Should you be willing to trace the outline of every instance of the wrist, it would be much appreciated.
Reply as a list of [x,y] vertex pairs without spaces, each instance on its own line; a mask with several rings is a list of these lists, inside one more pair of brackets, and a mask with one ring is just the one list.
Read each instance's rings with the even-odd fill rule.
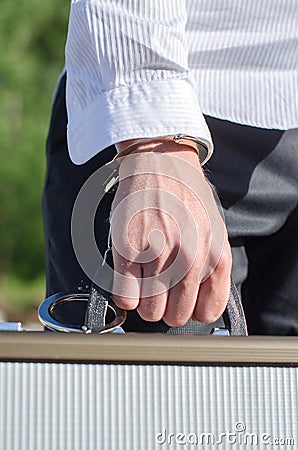
[[148,170],[148,174],[150,178],[156,173],[157,175],[160,171],[160,166],[169,164],[169,165],[177,168],[177,177],[180,177],[179,173],[181,164],[179,158],[194,167],[200,172],[204,173],[197,154],[195,150],[187,146],[176,144],[174,145],[168,142],[164,142],[157,144],[149,143],[140,145],[135,151],[123,157],[119,158],[119,176],[120,180],[127,176],[127,170],[131,174],[136,175],[140,175],[144,170]]
[[140,142],[136,141],[135,143],[129,143],[129,151],[126,151],[128,147],[124,147],[122,151],[118,154],[117,158],[121,159],[120,158],[130,154],[149,153],[167,153],[178,154],[184,152],[193,153],[197,158],[197,153],[195,149],[189,146],[179,144],[172,142],[157,139],[157,140],[145,142]]
[[208,148],[205,143],[196,138],[181,134],[165,136],[151,138],[133,139],[121,142],[115,145],[119,153],[115,158],[118,159],[132,153],[153,152],[169,152],[173,153],[190,152],[195,153],[201,164],[203,165],[208,155]]

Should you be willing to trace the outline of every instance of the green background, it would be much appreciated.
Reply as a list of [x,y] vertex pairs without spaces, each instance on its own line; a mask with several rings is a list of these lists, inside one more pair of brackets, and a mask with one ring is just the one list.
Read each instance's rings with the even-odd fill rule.
[[45,291],[44,272],[44,254],[41,209],[41,200],[45,171],[45,144],[52,100],[55,84],[64,63],[64,50],[69,9],[69,3],[58,1],[28,0],[24,2],[11,2],[11,0],[1,0],[0,13],[0,189],[0,310],[7,320],[18,320],[29,321],[36,320],[36,306],[43,300]]

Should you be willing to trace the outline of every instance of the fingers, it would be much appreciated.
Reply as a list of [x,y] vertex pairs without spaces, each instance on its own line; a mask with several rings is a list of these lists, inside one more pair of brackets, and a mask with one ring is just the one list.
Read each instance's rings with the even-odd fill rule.
[[128,261],[116,252],[113,250],[114,268],[113,291],[113,299],[117,306],[121,308],[126,310],[130,310],[134,309],[138,307],[141,289],[142,270],[140,264],[132,263]]
[[167,303],[168,293],[170,286],[170,278],[167,274],[163,272],[163,266],[158,259],[152,263],[148,263],[143,265],[130,263],[114,251],[115,255],[114,260],[115,270],[113,288],[113,298],[116,304],[121,308],[129,310],[137,308],[139,314],[144,320],[153,322],[161,320],[164,315]]
[[201,322],[210,323],[216,321],[221,316],[225,309],[229,297],[230,289],[230,283],[232,259],[229,245],[227,241],[224,246],[223,251],[218,263],[209,278],[200,285],[198,296],[193,315],[194,319]]
[[167,290],[164,290],[161,294],[149,297],[141,298],[137,309],[139,314],[143,320],[151,322],[156,322],[160,320],[164,317],[165,312],[167,303]]
[[185,325],[191,317],[198,321],[208,323],[216,321],[222,314],[226,306],[229,296],[232,258],[228,242],[226,242],[219,261],[211,275],[200,285],[198,281],[199,271],[194,267],[179,283],[171,287],[170,280],[163,276],[162,269],[160,275],[153,265],[144,265],[143,271],[140,264],[130,264],[123,258],[116,254],[114,258],[116,270],[114,275],[113,296],[115,302],[119,307],[129,310],[137,308],[139,314],[145,321],[154,322],[163,319],[169,326],[176,327]]
[[175,286],[171,288],[169,293],[167,307],[163,319],[169,326],[174,327],[179,327],[185,325],[191,317],[192,317],[196,302],[199,288],[197,281],[192,278],[194,276],[186,275],[182,281]]
[[149,264],[143,266],[143,276],[138,313],[145,321],[155,322],[161,320],[164,316],[168,299],[168,293],[170,286],[168,277],[164,276],[161,268],[154,268],[154,264],[148,265]]
[[199,284],[199,273],[198,266],[194,265],[193,267],[180,283],[170,289],[168,297],[167,306],[163,319],[170,326],[182,326],[186,324],[191,317],[198,321],[208,323],[215,322],[222,314],[225,309],[229,297],[230,287],[231,265],[232,259],[229,245],[226,241],[220,258],[213,272],[203,283]]

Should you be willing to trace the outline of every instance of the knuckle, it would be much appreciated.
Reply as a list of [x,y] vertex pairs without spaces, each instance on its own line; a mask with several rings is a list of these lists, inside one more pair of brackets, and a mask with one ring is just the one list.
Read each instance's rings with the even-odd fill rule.
[[173,327],[181,327],[185,325],[187,323],[188,319],[188,318],[176,316],[169,316],[165,315],[163,318],[164,321],[168,326]]
[[151,322],[157,322],[162,319],[162,314],[161,314],[157,312],[151,312],[145,311],[141,308],[138,308],[138,312],[141,318],[146,321]]
[[219,260],[216,267],[216,270],[222,272],[227,273],[225,272],[230,272],[232,267],[232,256],[229,244],[225,244]]
[[222,312],[217,312],[211,311],[207,310],[209,311],[199,311],[194,313],[194,316],[197,321],[204,323],[212,323],[218,320],[221,316]]
[[162,298],[158,297],[159,296],[154,296],[154,297],[143,299],[141,298],[138,309],[138,312],[142,319],[151,322],[156,322],[162,319],[163,313],[164,312]]
[[116,296],[114,294],[113,299],[114,303],[120,308],[126,310],[132,310],[137,308],[139,302],[138,299],[128,298],[127,298]]

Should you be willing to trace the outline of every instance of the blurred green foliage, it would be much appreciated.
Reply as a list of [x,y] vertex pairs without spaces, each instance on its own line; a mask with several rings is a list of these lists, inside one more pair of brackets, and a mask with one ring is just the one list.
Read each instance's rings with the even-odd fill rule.
[[66,36],[69,5],[58,0],[31,0],[16,3],[9,0],[1,0],[0,13],[0,181],[0,306],[1,309],[1,280],[14,279],[28,284],[30,280],[37,279],[40,286],[40,279],[44,271],[44,260],[41,206],[41,199],[45,169],[45,143],[50,114],[52,97],[56,81],[64,62],[64,48]]

